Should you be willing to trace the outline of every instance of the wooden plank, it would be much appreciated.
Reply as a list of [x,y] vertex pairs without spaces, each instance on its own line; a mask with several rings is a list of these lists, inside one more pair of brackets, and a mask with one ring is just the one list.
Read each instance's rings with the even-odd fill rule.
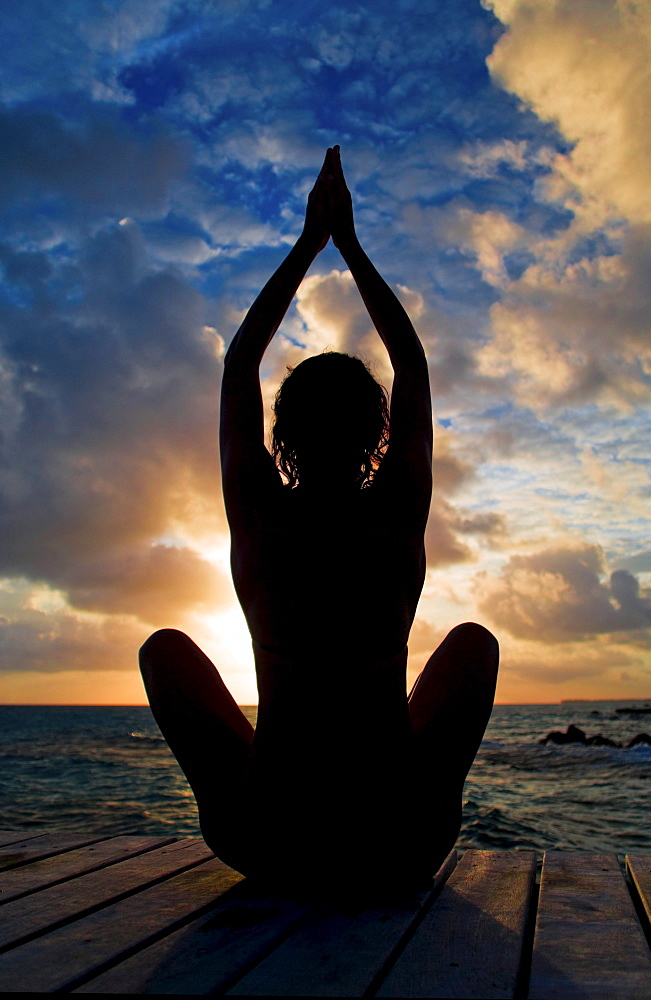
[[25,897],[14,900],[0,907],[0,948],[4,949],[62,923],[77,918],[85,913],[114,901],[121,897],[212,857],[212,853],[200,838],[187,838],[156,850],[79,877],[61,885],[55,885]]
[[442,890],[439,898],[427,913],[377,991],[375,996],[392,997],[453,997],[459,1000],[493,1000],[513,997],[516,991],[526,924],[535,877],[536,859],[534,852],[468,850]]
[[647,1000],[651,995],[651,957],[616,855],[572,852],[547,852],[544,861],[533,951],[529,995],[531,1000]]
[[90,846],[31,863],[0,874],[0,905],[14,899],[44,888],[138,855],[173,842],[175,837],[123,836],[99,842]]
[[29,836],[0,848],[0,871],[5,871],[36,860],[78,848],[107,839],[105,836],[74,836],[69,833],[57,833],[53,832],[36,836]]
[[434,899],[456,865],[456,852],[451,852],[430,886],[423,890],[407,892],[384,903],[368,908],[352,905],[335,907],[303,926],[230,989],[227,995],[260,996],[333,996],[356,997],[365,995],[389,961],[405,935]]
[[296,927],[316,912],[317,904],[266,893],[251,882],[243,882],[220,905],[198,919],[145,948],[72,992],[104,994],[201,994],[222,993],[233,982],[243,975]]
[[0,848],[20,841],[26,841],[42,835],[35,831],[31,834],[28,834],[24,831],[0,831]]
[[651,854],[641,855],[626,855],[626,862],[628,870],[648,920],[651,921]]
[[68,992],[93,976],[164,934],[169,933],[207,907],[243,877],[217,859],[213,859],[90,914],[0,955],[0,992]]

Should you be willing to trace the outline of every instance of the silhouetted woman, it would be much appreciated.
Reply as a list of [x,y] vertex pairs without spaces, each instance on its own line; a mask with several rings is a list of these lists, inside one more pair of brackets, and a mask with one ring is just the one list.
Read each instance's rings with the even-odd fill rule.
[[[491,712],[498,664],[497,642],[484,627],[469,622],[454,629],[430,658],[408,699],[406,692],[407,641],[425,576],[424,536],[431,495],[432,422],[427,363],[422,346],[403,307],[363,251],[356,235],[351,201],[337,147],[329,151],[308,202],[304,229],[293,249],[258,296],[229,347],[224,364],[220,435],[224,495],[232,539],[232,573],[253,641],[259,693],[259,713],[255,732],[234,702],[213,664],[185,634],[168,628],[155,633],[141,649],[141,666],[153,713],[196,795],[203,836],[218,856],[243,873],[322,886],[409,883],[432,875],[454,843],[460,826],[462,788]],[[345,259],[395,369],[389,420],[385,392],[359,359],[331,352],[307,359],[290,372],[276,396],[273,458],[265,446],[259,368],[262,357],[309,267],[330,236]]]

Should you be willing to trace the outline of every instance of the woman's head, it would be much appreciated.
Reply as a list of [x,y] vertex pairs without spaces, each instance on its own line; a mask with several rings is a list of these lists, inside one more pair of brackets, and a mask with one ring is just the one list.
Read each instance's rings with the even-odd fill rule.
[[272,446],[274,457],[292,487],[302,480],[330,480],[334,478],[361,486],[370,482],[388,442],[388,409],[386,392],[359,358],[335,352],[327,352],[307,359],[288,372],[276,395]]

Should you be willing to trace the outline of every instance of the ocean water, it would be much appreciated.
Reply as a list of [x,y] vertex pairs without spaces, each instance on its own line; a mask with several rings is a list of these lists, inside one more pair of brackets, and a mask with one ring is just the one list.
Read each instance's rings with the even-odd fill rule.
[[[541,745],[538,741],[550,731],[575,723],[590,736],[599,733],[624,743],[651,726],[651,715],[616,712],[626,706],[639,708],[649,703],[633,702],[578,702],[555,705],[496,706],[483,742],[464,788],[464,820],[457,847],[560,849],[616,852],[651,851],[651,745],[625,749],[601,747]],[[51,830],[104,834],[199,835],[197,812],[192,794],[147,707],[46,707],[0,706],[0,829],[32,831]],[[245,708],[246,715],[255,722],[255,708]]]

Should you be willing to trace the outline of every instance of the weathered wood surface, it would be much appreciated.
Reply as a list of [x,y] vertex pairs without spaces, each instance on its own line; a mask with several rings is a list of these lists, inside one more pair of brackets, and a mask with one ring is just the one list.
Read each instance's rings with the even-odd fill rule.
[[25,841],[39,836],[38,832],[36,831],[30,835],[27,834],[23,831],[12,831],[0,830],[0,847],[20,841]]
[[75,877],[113,864],[118,861],[143,854],[147,851],[172,843],[175,838],[124,836],[113,838],[62,854],[18,867],[4,873],[0,890],[0,903],[5,903],[10,900],[65,881]]
[[[213,857],[201,840],[141,837],[75,838],[62,834],[28,835],[2,831],[0,837],[0,992],[60,992],[122,994],[376,996],[515,998],[537,1000],[634,1000],[651,998],[651,954],[631,897],[636,895],[639,914],[651,914],[651,856],[628,857],[629,886],[614,856],[549,852],[545,859],[534,941],[533,927],[536,914],[535,859],[533,852],[467,851],[455,870],[452,855],[431,888],[365,907],[299,898],[259,888]],[[8,869],[1,870],[4,851],[15,856]]]
[[[189,839],[173,843],[133,859],[123,860],[112,866],[74,879],[65,884],[52,886],[23,898],[13,900],[0,907],[0,949],[23,941],[66,921],[98,908],[168,877],[211,857],[211,853],[201,840]],[[0,957],[0,981],[3,963]]]
[[626,858],[628,871],[635,887],[642,907],[646,915],[647,920],[651,921],[651,855],[630,855]]
[[0,850],[0,871],[18,867],[28,862],[33,861],[63,853],[72,849],[94,843],[103,838],[96,836],[89,836],[85,838],[69,834],[50,833],[37,836],[28,836],[4,845]]
[[124,961],[77,988],[74,992],[108,994],[201,994],[222,993],[318,909],[318,905],[258,891],[244,883],[230,891],[225,899],[198,919],[143,949]]
[[529,1000],[648,1000],[651,996],[651,956],[626,883],[615,855],[572,852],[546,852],[543,865],[529,988]]
[[[333,996],[354,997],[366,995],[381,976],[401,942],[435,898],[456,864],[455,851],[445,861],[432,886],[424,891],[407,893],[383,905],[366,908],[352,904],[341,907],[328,907],[325,912],[302,927],[228,991],[228,995],[259,996]],[[381,885],[382,874],[379,870],[378,881]]]
[[376,995],[386,997],[448,997],[485,999],[514,997],[516,991],[529,906],[536,873],[536,857],[534,852],[504,852],[471,850],[466,853],[444,888],[436,906],[429,911],[382,984]]
[[129,955],[131,951],[144,946],[160,935],[168,933],[210,904],[242,877],[216,858],[157,884],[38,937],[0,955],[0,992],[41,992],[70,991],[82,980]]

